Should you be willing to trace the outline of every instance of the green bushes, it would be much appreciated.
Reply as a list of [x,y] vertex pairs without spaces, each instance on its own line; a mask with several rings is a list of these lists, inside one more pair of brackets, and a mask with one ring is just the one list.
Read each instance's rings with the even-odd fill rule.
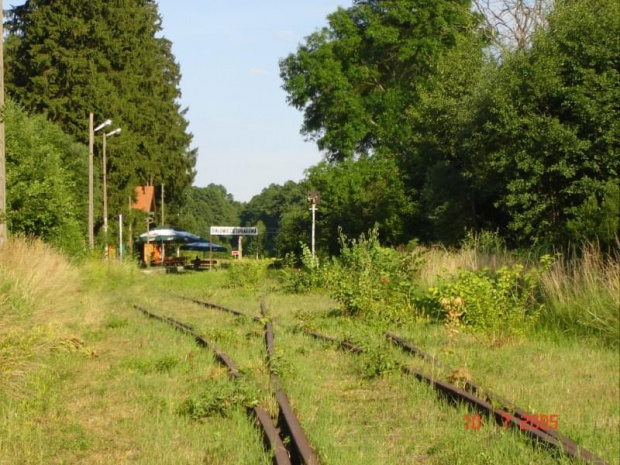
[[586,245],[578,253],[571,257],[562,256],[543,277],[543,295],[546,306],[541,316],[541,323],[548,328],[557,328],[564,332],[579,336],[594,336],[614,345],[620,344],[620,256],[617,247],[613,253],[606,255],[596,246]]
[[228,268],[227,277],[227,286],[233,288],[241,288],[253,292],[257,291],[265,282],[267,275],[267,269],[273,260],[264,260],[241,260],[232,262]]
[[527,270],[520,264],[509,267],[503,267],[494,272],[485,269],[474,271],[460,270],[458,276],[448,279],[439,279],[439,284],[429,290],[430,298],[430,311],[441,320],[451,324],[459,324],[476,332],[482,333],[493,342],[523,334],[535,324],[543,307],[538,297],[542,275],[551,266],[551,257],[543,256],[539,266]]
[[418,289],[413,278],[419,267],[419,263],[412,254],[402,254],[392,249],[380,246],[378,235],[378,228],[374,228],[366,235],[362,234],[359,239],[348,240],[344,234],[340,233],[341,257],[334,257],[321,263],[317,257],[312,257],[308,249],[302,245],[302,269],[295,269],[289,261],[282,274],[285,289],[295,292],[304,292],[312,289],[325,291],[339,303],[344,313],[351,315],[358,315],[381,320],[399,320],[412,312],[412,299]]
[[258,396],[243,380],[237,379],[232,381],[224,378],[209,381],[208,387],[201,393],[187,398],[179,407],[177,411],[179,414],[188,416],[194,420],[199,420],[207,417],[216,416],[228,416],[232,409],[241,408],[250,408],[258,405]]

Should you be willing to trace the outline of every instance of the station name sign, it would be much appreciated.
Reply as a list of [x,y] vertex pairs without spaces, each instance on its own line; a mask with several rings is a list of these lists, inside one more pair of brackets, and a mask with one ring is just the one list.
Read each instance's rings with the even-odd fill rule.
[[240,227],[218,226],[210,226],[210,234],[217,236],[232,236],[236,235],[257,236],[258,234],[258,227]]

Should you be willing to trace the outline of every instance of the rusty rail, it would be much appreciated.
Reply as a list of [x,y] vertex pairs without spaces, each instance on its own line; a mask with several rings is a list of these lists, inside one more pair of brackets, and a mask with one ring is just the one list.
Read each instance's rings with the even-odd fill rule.
[[[248,409],[252,414],[263,431],[263,439],[266,446],[273,454],[273,463],[276,465],[291,465],[291,461],[279,433],[267,411],[260,407],[253,407]],[[223,365],[227,367],[230,376],[235,379],[239,379],[241,376],[238,369],[232,360],[214,344],[204,338],[194,331],[192,327],[172,318],[158,315],[138,305],[134,305],[134,308],[142,312],[149,317],[155,319],[168,323],[180,331],[192,336],[200,347],[208,348],[216,354],[216,359]]]
[[273,369],[274,354],[275,348],[275,339],[272,322],[267,318],[267,314],[264,302],[261,301],[261,314],[265,323],[264,325],[265,333],[265,343],[268,363],[271,373],[271,381],[275,391],[275,395],[279,408],[278,425],[284,436],[290,437],[291,455],[295,463],[307,465],[319,465],[318,457],[312,447],[301,425],[294,412],[287,396],[280,384],[279,378]]
[[[419,381],[426,383],[445,397],[456,403],[460,401],[468,404],[480,412],[486,414],[495,420],[497,424],[505,427],[507,425],[512,428],[527,435],[536,441],[552,447],[573,458],[582,460],[587,463],[599,465],[607,465],[605,461],[584,448],[579,446],[565,436],[563,441],[559,435],[548,434],[551,430],[538,430],[534,429],[522,430],[521,425],[522,418],[507,411],[493,407],[491,403],[481,398],[476,395],[460,389],[454,385],[438,380],[433,377],[401,365],[402,372],[414,377]],[[341,348],[359,354],[364,352],[364,348],[352,345],[327,336],[312,332],[313,337],[336,343]],[[416,348],[416,353],[424,354],[432,359],[437,359]]]
[[[515,404],[490,390],[482,388],[475,382],[469,380],[464,383],[465,390],[470,392],[479,397],[483,396],[489,405],[494,403],[499,404],[508,412],[513,413],[520,423],[522,421],[531,422],[534,427],[539,426],[536,421],[532,421],[532,416]],[[568,455],[574,458],[578,458],[589,463],[604,464],[604,460],[598,457],[588,450],[576,444],[573,440],[557,431],[546,428],[539,428],[537,431],[550,437],[549,442],[555,442],[556,447],[560,448]],[[436,356],[431,355],[391,332],[387,330],[386,337],[405,351],[420,357],[432,363],[437,367],[449,371],[453,371],[448,365],[442,365]]]
[[[441,394],[454,401],[462,401],[495,419],[496,423],[503,425],[507,421],[509,426],[526,434],[536,441],[552,446],[572,458],[598,465],[606,465],[605,461],[588,450],[578,445],[574,441],[558,432],[548,429],[541,429],[521,430],[521,421],[525,420],[537,427],[537,423],[525,411],[495,393],[483,389],[475,383],[467,381],[464,387],[471,392],[465,391],[420,372],[401,366],[401,370],[407,374],[413,376],[420,381],[428,384]],[[425,352],[392,333],[388,331],[385,336],[405,350],[430,362],[440,369],[450,369],[434,356]],[[308,330],[301,330],[302,333],[317,339],[332,343],[342,349],[358,354],[365,353],[365,348],[338,339]],[[260,322],[262,317],[252,317],[242,312],[206,302],[185,298],[203,305],[228,312],[240,316],[251,318],[255,321]],[[505,409],[497,409],[493,407],[492,402],[498,403]]]
[[205,301],[198,299],[191,298],[183,296],[178,296],[181,298],[188,301],[207,307],[223,311],[241,317],[245,317],[250,318],[257,322],[261,322],[261,318],[257,316],[250,316],[240,311],[226,307],[210,302]]

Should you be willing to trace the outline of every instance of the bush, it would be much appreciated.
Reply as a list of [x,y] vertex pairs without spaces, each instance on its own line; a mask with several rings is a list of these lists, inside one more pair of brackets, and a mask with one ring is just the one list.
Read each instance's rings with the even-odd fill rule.
[[257,291],[265,282],[268,268],[273,260],[255,260],[247,259],[232,262],[227,271],[227,283],[230,288],[240,288],[252,291]]
[[232,409],[241,408],[249,408],[258,405],[258,396],[240,379],[232,380],[224,379],[213,380],[210,382],[207,389],[201,393],[188,398],[178,407],[178,414],[186,415],[195,420],[215,416],[227,417]]
[[475,332],[483,333],[492,341],[509,338],[513,336],[523,334],[535,324],[543,308],[538,298],[542,274],[550,268],[552,261],[550,256],[543,256],[539,266],[526,270],[523,265],[515,265],[511,267],[503,267],[494,272],[485,269],[476,271],[460,270],[456,278],[438,280],[439,284],[429,290],[431,303],[436,314],[441,320],[451,323],[457,322]]

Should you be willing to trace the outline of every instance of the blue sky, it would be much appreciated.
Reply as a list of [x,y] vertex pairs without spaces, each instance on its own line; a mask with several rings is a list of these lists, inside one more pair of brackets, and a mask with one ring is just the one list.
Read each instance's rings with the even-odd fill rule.
[[350,6],[350,1],[324,0],[159,0],[165,35],[173,43],[173,51],[182,69],[182,105],[189,108],[190,131],[194,134],[193,145],[198,148],[197,174],[194,185],[201,187],[213,183],[224,185],[236,200],[247,201],[270,184],[302,179],[304,170],[321,160],[322,156],[314,143],[305,141],[299,132],[303,114],[286,104],[286,97],[279,74],[278,60],[293,52],[304,38],[326,24],[326,16],[341,6]]

